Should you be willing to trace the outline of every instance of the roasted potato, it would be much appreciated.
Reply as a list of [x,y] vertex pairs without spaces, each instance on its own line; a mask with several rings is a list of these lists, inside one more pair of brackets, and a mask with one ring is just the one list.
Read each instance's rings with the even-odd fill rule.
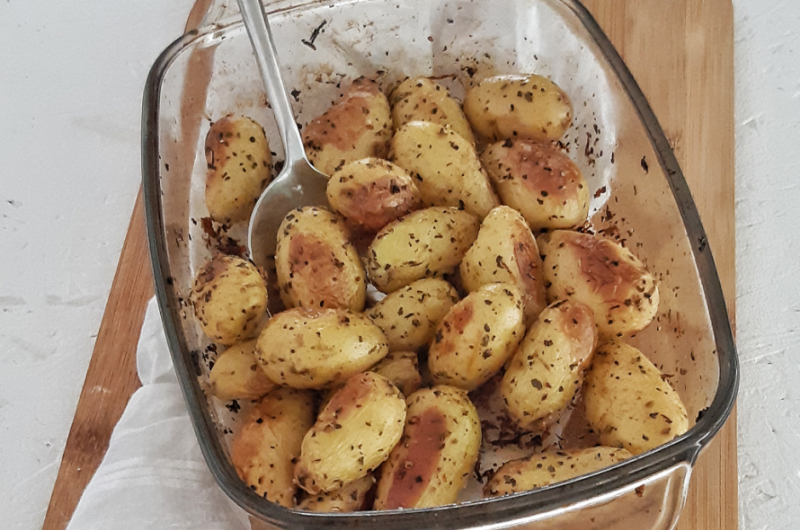
[[368,494],[375,484],[375,478],[371,473],[362,478],[329,492],[323,492],[313,495],[308,495],[298,504],[297,509],[315,512],[336,512],[341,513],[361,511],[368,509]]
[[612,341],[602,344],[597,348],[592,365],[586,376],[583,393],[587,419],[594,430],[599,433],[600,440],[603,445],[621,447],[636,455],[657,447],[686,432],[689,426],[686,408],[675,390],[671,387],[657,367],[639,350],[625,343]]
[[297,390],[285,387],[276,387],[261,400],[251,411],[246,422],[234,439],[231,450],[231,460],[240,478],[254,491],[268,500],[286,507],[293,507],[296,488],[294,481],[294,471],[296,459],[300,456],[302,439],[314,423],[314,392]]
[[394,129],[398,130],[404,125],[413,121],[426,121],[441,125],[449,125],[453,131],[459,134],[471,144],[475,144],[474,136],[459,102],[450,95],[448,90],[430,78],[417,77],[405,79],[392,93],[390,99]]
[[365,305],[366,275],[357,251],[351,242],[349,233],[342,218],[321,207],[304,207],[293,210],[287,215],[279,228],[275,262],[280,295],[286,307],[329,308],[342,308],[357,312],[362,311]]
[[428,345],[433,336],[437,326],[451,308],[459,299],[455,288],[446,281],[436,278],[424,278],[391,293],[369,310],[369,316],[384,332],[388,341],[390,351],[399,351],[408,350],[416,352]]
[[217,222],[225,224],[247,220],[256,202],[271,179],[272,160],[271,153],[263,128],[250,118],[229,115],[211,124],[205,143],[205,151],[208,169],[205,191],[205,201],[210,217]]
[[301,454],[295,470],[295,482],[308,493],[330,492],[364,477],[388,458],[391,451],[401,438],[406,416],[406,403],[399,390],[385,378],[373,372],[365,372],[351,377],[347,382],[333,397],[319,415],[313,427],[306,434],[303,440]]
[[253,336],[260,328],[267,317],[267,290],[266,283],[253,264],[239,257],[218,254],[198,270],[190,296],[198,322],[203,332],[214,341],[224,345],[231,345],[245,340]]
[[505,75],[487,78],[468,91],[464,103],[464,111],[472,129],[489,141],[495,141],[507,139],[526,138],[538,141],[558,140],[570,126],[573,114],[572,104],[566,93],[549,79],[533,74]]
[[381,510],[435,507],[453,503],[478,459],[481,442],[481,430],[479,417],[475,408],[464,391],[448,386],[437,386],[430,389],[422,389],[409,396],[407,418],[403,437],[381,469],[374,509]]
[[477,238],[465,255],[460,267],[461,280],[467,291],[473,291],[486,284],[500,282],[515,284],[523,294],[525,315],[527,324],[532,323],[547,304],[544,285],[541,260],[536,242],[523,217],[515,210],[506,206],[500,206],[493,209],[483,221]]
[[419,371],[417,353],[410,351],[390,351],[390,353],[370,370],[384,377],[397,387],[402,392],[404,396],[408,396],[420,388],[422,381]]
[[421,202],[419,190],[409,174],[400,167],[388,161],[375,158],[367,158],[351,162],[332,174],[327,187],[327,198],[332,209],[344,217],[351,228],[360,233],[374,234],[390,222],[420,207]]
[[572,404],[582,385],[585,371],[590,363],[597,339],[596,325],[591,310],[580,302],[562,301],[554,304],[543,311],[536,322],[530,329],[508,365],[500,386],[500,392],[509,415],[522,430],[531,431],[545,428],[560,416],[561,412]]
[[322,115],[314,119],[304,128],[303,135],[304,147],[310,162],[320,171],[329,176],[349,162],[371,157],[386,158],[393,130],[391,112],[387,98],[374,81],[362,77],[355,80],[338,101]]
[[224,400],[242,399],[249,400],[257,399],[263,396],[275,386],[266,376],[258,365],[255,353],[256,340],[253,339],[231,346],[218,356],[209,374],[209,383],[211,393],[218,398]]
[[558,451],[551,451],[535,454],[530,457],[511,461],[501,466],[484,487],[484,496],[489,497],[503,496],[547,486],[594,472],[621,462],[633,456],[626,450],[613,447],[593,447],[595,448]]
[[449,127],[425,121],[413,121],[400,128],[392,139],[392,160],[411,174],[415,179],[424,206],[447,206],[458,207],[482,218],[493,208],[499,205],[499,201],[483,168],[472,144]]
[[537,241],[543,258],[543,270],[548,297],[552,301],[571,299],[584,303],[593,310],[600,337],[620,337],[644,329],[653,319],[657,311],[659,300],[659,292],[654,279],[641,262],[629,251],[617,243],[589,234],[560,230],[540,236]]
[[583,224],[587,220],[590,201],[588,186],[579,168],[567,155],[550,145],[519,139],[493,143],[482,154],[481,159],[503,203],[520,212],[532,230],[537,231],[569,228]]
[[382,331],[364,314],[353,313],[340,309],[312,309],[294,308],[275,315],[260,334],[256,348],[257,359],[269,379],[277,384],[298,388],[310,388],[317,389],[343,382],[353,375],[368,369],[388,354],[388,345]]
[[507,360],[513,355],[525,333],[522,292],[512,284],[496,283],[484,285],[453,306],[439,325],[429,349],[428,367],[435,384],[446,384],[470,391],[476,389],[499,371]]
[[378,233],[368,249],[367,258],[367,272],[372,283],[382,292],[390,293],[425,277],[437,277],[454,271],[477,236],[479,228],[479,219],[467,212],[451,208],[434,207],[416,211],[402,217],[386,226]]

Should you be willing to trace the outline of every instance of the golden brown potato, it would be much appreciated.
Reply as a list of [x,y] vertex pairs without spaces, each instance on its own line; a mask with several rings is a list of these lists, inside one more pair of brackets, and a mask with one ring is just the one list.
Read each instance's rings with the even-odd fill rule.
[[337,392],[319,415],[315,424],[303,439],[301,454],[295,470],[295,479],[298,485],[309,493],[329,492],[342,487],[365,476],[387,459],[392,449],[400,441],[406,416],[406,403],[400,391],[385,378],[370,371],[352,376],[342,388]]
[[285,387],[276,387],[261,400],[252,410],[246,422],[233,441],[231,451],[231,460],[240,478],[255,492],[268,500],[286,507],[293,507],[296,486],[293,480],[295,463],[301,452],[301,444],[304,436],[314,423],[314,392],[296,390]]
[[247,220],[256,202],[271,179],[272,160],[271,153],[263,128],[250,118],[229,115],[211,124],[205,143],[205,151],[208,169],[205,192],[205,200],[209,215],[215,221],[225,224]]
[[384,377],[397,387],[402,392],[404,396],[408,396],[420,388],[422,381],[419,371],[417,353],[410,351],[390,351],[390,353],[370,370]]
[[547,305],[540,257],[536,241],[522,216],[515,210],[506,206],[499,206],[491,211],[483,221],[477,238],[466,254],[460,266],[460,272],[463,285],[469,291],[473,291],[486,284],[500,282],[509,283],[518,287],[523,294],[526,322],[530,325]]
[[257,399],[263,396],[275,386],[266,376],[258,365],[255,353],[256,340],[254,339],[228,347],[216,360],[209,374],[209,383],[211,393],[218,398],[224,400],[242,399],[249,400]]
[[453,306],[438,327],[429,350],[428,367],[435,383],[450,385],[470,391],[477,388],[498,372],[515,351],[524,336],[525,330],[522,295],[518,288],[510,284],[497,283],[484,285]]
[[374,509],[381,510],[435,507],[453,503],[478,459],[481,440],[481,428],[477,411],[464,391],[449,386],[439,386],[429,389],[422,389],[409,396],[407,418],[403,437],[381,469]]
[[617,243],[589,234],[560,230],[540,236],[537,241],[543,258],[543,270],[548,297],[552,301],[571,299],[584,303],[593,310],[600,337],[619,337],[644,329],[653,319],[657,311],[659,300],[659,293],[654,279],[641,262],[629,251]]
[[191,298],[199,325],[205,334],[214,341],[224,345],[231,345],[252,337],[259,329],[267,317],[267,290],[265,282],[253,264],[239,257],[219,254],[199,269],[195,277]]
[[450,95],[448,90],[430,78],[418,77],[405,79],[392,93],[390,99],[394,129],[398,130],[404,125],[413,121],[426,121],[441,125],[449,125],[453,131],[459,134],[471,144],[475,144],[473,133],[462,110],[460,103]]
[[539,141],[558,140],[570,126],[573,113],[570,99],[564,91],[549,79],[533,74],[496,76],[485,79],[478,85],[469,90],[464,101],[464,111],[474,131],[490,141],[521,138],[527,138]]
[[353,375],[368,369],[388,354],[388,345],[382,331],[365,315],[338,309],[312,309],[294,308],[275,315],[260,334],[256,348],[257,358],[266,375],[275,383],[296,388],[310,388],[317,389],[343,382]]
[[315,512],[334,512],[343,513],[360,511],[368,509],[368,494],[375,484],[375,478],[371,473],[366,476],[330,492],[321,492],[315,495],[310,495],[305,498],[298,504],[297,508],[303,510]]
[[686,432],[689,426],[687,412],[678,394],[669,384],[655,365],[640,350],[621,342],[607,342],[598,347],[591,367],[586,376],[583,393],[587,419],[594,430],[599,433],[601,443],[608,446],[621,447],[636,455],[657,447]]
[[303,138],[305,149],[310,162],[320,171],[329,176],[349,162],[371,157],[386,158],[392,133],[391,113],[388,100],[374,81],[362,77],[355,80],[339,101],[320,116],[311,121],[304,129]]
[[587,220],[590,201],[588,185],[576,164],[564,153],[549,145],[523,140],[508,140],[490,145],[482,154],[481,159],[503,203],[520,212],[532,230],[537,231],[569,228],[583,224]]
[[556,420],[564,409],[571,406],[582,385],[585,371],[590,363],[597,339],[596,325],[591,310],[579,302],[563,301],[546,308],[529,331],[507,367],[500,386],[500,392],[509,415],[522,430],[543,429]]
[[350,227],[358,232],[374,234],[390,222],[420,207],[421,202],[419,191],[409,174],[400,167],[387,161],[375,158],[368,158],[349,163],[334,173],[328,182],[327,197],[332,209],[344,217]]
[[478,218],[467,212],[451,208],[434,207],[416,211],[402,217],[383,228],[376,236],[368,250],[367,257],[367,272],[372,283],[382,292],[390,293],[424,277],[436,277],[453,272],[477,236],[479,225]]
[[369,310],[369,315],[384,332],[388,341],[390,351],[402,351],[407,350],[416,352],[429,344],[439,323],[454,304],[458,302],[458,294],[454,287],[447,282],[437,278],[424,278],[391,293]]
[[482,218],[495,206],[499,205],[499,201],[483,168],[472,144],[449,127],[423,121],[414,121],[405,125],[398,130],[392,140],[392,160],[411,174],[415,178],[424,206],[449,206],[461,208]]
[[610,447],[595,447],[586,449],[559,451],[550,451],[533,455],[529,457],[508,462],[499,469],[484,487],[484,496],[489,497],[503,496],[547,486],[594,472],[621,462],[633,456],[627,450]]
[[279,289],[282,300],[287,307],[328,308],[342,308],[357,312],[362,311],[365,303],[366,283],[366,273],[342,218],[320,207],[306,207],[292,210],[279,227],[275,262]]

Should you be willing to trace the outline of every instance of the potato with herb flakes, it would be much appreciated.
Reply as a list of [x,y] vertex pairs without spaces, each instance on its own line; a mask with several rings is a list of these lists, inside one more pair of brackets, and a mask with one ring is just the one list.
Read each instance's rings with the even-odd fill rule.
[[390,351],[400,351],[407,350],[417,352],[428,345],[434,334],[437,326],[451,308],[459,299],[458,294],[454,287],[444,280],[436,278],[423,278],[391,293],[369,310],[368,314],[372,319],[384,332],[388,341]]
[[301,444],[304,436],[314,423],[314,392],[297,390],[286,387],[276,387],[263,398],[251,411],[245,423],[232,442],[231,459],[239,477],[255,492],[268,500],[286,507],[293,507],[296,488],[294,481],[294,473],[295,463],[301,452]]
[[469,391],[476,389],[497,373],[514,353],[525,334],[525,324],[522,292],[512,284],[496,283],[484,285],[453,306],[439,325],[429,349],[428,367],[435,384],[446,384]]
[[686,432],[689,426],[687,411],[679,395],[664,378],[660,370],[639,350],[621,342],[607,342],[598,347],[591,367],[586,376],[583,393],[587,419],[593,429],[597,432],[603,445],[621,447],[636,455],[657,447]]
[[475,144],[474,136],[459,102],[451,96],[448,90],[432,79],[424,77],[407,78],[392,92],[390,99],[394,129],[398,130],[404,125],[413,121],[425,121],[441,125],[449,125],[453,131],[460,135],[471,144]]
[[580,302],[562,301],[552,305],[543,311],[536,322],[530,329],[508,365],[500,385],[500,392],[510,417],[523,431],[532,431],[545,428],[558,419],[563,411],[572,405],[582,385],[585,371],[590,364],[597,340],[596,324],[591,310]]
[[401,438],[406,416],[406,403],[400,391],[384,377],[372,372],[366,372],[350,377],[347,382],[332,398],[319,415],[313,427],[306,434],[303,440],[301,454],[295,470],[295,482],[308,493],[330,492],[364,477],[388,458],[391,451]]
[[390,222],[418,208],[421,204],[419,190],[409,174],[400,167],[385,160],[374,158],[366,158],[349,163],[332,174],[327,186],[327,197],[332,209],[344,217],[349,227],[360,233],[374,234]]
[[518,212],[507,206],[500,206],[493,209],[482,222],[477,238],[462,260],[460,267],[460,274],[463,285],[469,291],[473,291],[486,284],[500,282],[509,283],[517,286],[523,294],[526,323],[532,323],[547,304],[544,285],[541,260],[535,239],[524,219]]
[[589,188],[579,168],[566,154],[547,144],[517,139],[492,144],[482,154],[481,159],[503,203],[520,212],[532,230],[537,231],[569,228],[583,224],[587,219],[590,205]]
[[422,380],[419,370],[417,354],[411,351],[392,351],[377,364],[370,370],[384,377],[397,387],[401,391],[404,396],[408,396],[420,388]]
[[392,161],[402,167],[414,177],[424,206],[449,206],[461,208],[482,218],[493,208],[499,205],[499,201],[483,168],[473,145],[449,127],[423,121],[413,121],[400,128],[392,139]]
[[524,74],[520,75],[504,75],[487,78],[468,91],[464,103],[464,111],[472,129],[489,141],[495,141],[507,139],[526,138],[538,141],[558,140],[570,126],[573,114],[572,105],[568,96],[562,89],[549,79],[535,74]]
[[194,307],[196,317],[203,332],[214,341],[224,345],[231,345],[249,338],[255,334],[267,318],[267,289],[265,281],[252,263],[236,256],[218,254],[197,271],[190,297]]
[[541,236],[537,240],[543,259],[543,270],[548,297],[551,301],[574,300],[584,303],[593,310],[600,336],[607,338],[628,335],[644,329],[654,318],[659,304],[659,293],[654,278],[632,253],[617,243],[594,235],[568,231],[558,230]]
[[266,376],[258,365],[255,352],[256,340],[252,339],[229,347],[222,354],[217,357],[209,374],[209,383],[211,393],[218,398],[224,400],[241,399],[252,400],[260,398],[276,386]]
[[386,158],[393,130],[390,107],[387,99],[375,82],[363,76],[354,81],[338,101],[323,114],[307,124],[303,131],[303,140],[306,153],[310,162],[320,171],[329,176],[348,163],[368,157]]
[[373,474],[369,474],[364,477],[341,487],[330,492],[323,492],[313,495],[308,495],[298,504],[297,509],[315,512],[331,512],[344,513],[361,511],[369,509],[368,496],[376,482]]
[[205,151],[208,169],[205,191],[205,202],[210,216],[213,220],[223,224],[247,220],[256,202],[271,179],[272,155],[263,128],[250,118],[229,115],[211,124],[205,143]]
[[367,252],[367,273],[372,283],[382,292],[390,293],[408,285],[417,280],[427,277],[437,277],[453,272],[477,236],[479,228],[479,219],[470,213],[453,208],[432,207],[416,211],[400,218],[386,226],[376,235]]
[[550,451],[536,454],[529,457],[510,461],[500,467],[484,487],[484,496],[489,497],[497,497],[537,489],[601,470],[623,461],[634,456],[627,451],[614,447],[596,447],[585,449]]
[[342,218],[321,207],[304,207],[293,210],[287,215],[279,228],[275,264],[280,295],[286,307],[343,308],[356,312],[362,311],[365,304],[366,274],[357,252],[350,240],[350,236]]
[[387,355],[388,347],[384,334],[366,315],[339,309],[314,309],[294,308],[274,315],[259,336],[256,348],[257,359],[269,379],[275,383],[301,389],[319,389],[336,385],[343,382],[353,375],[368,369]]
[[421,508],[433,507],[454,503],[468,476],[472,471],[478,459],[481,442],[481,424],[476,410],[465,391],[450,386],[437,386],[430,389],[422,389],[409,396],[406,425],[401,441],[393,450],[387,462],[382,466],[374,508],[378,510]]

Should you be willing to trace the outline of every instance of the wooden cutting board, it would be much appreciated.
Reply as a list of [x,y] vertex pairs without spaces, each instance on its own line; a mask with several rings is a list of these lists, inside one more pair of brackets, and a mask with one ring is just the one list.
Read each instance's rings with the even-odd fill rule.
[[[686,176],[706,229],[732,319],[734,314],[735,288],[733,69],[733,9],[730,0],[588,0],[584,2],[614,43],[645,93],[669,139]],[[131,395],[140,384],[136,374],[135,351],[146,305],[153,292],[140,192],[136,202],[119,263],[42,530],[61,530],[66,526],[85,487],[105,454],[111,433]],[[690,493],[679,524],[678,530],[730,530],[738,526],[736,425],[735,414],[701,456],[694,470]]]

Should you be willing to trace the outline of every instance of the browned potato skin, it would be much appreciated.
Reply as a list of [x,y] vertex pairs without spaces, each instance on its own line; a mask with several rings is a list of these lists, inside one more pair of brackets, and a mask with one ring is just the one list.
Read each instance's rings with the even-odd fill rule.
[[246,422],[232,443],[231,456],[232,462],[240,478],[258,494],[268,500],[286,507],[293,507],[296,490],[294,479],[295,463],[301,452],[301,444],[304,436],[314,423],[314,392],[296,390],[285,387],[276,387],[261,400],[252,410]]
[[328,308],[344,308],[356,312],[362,311],[365,305],[366,287],[366,274],[357,252],[350,240],[350,235],[341,217],[321,207],[304,207],[290,211],[279,228],[275,262],[279,289],[282,300],[287,307]]
[[438,325],[451,308],[459,299],[458,294],[454,287],[447,282],[437,278],[424,278],[391,293],[369,310],[369,315],[384,332],[388,340],[390,352],[407,350],[417,352],[430,343]]
[[572,105],[566,93],[549,79],[533,74],[496,76],[485,79],[468,91],[464,103],[464,111],[474,131],[490,141],[496,141],[511,138],[527,138],[538,141],[558,140],[569,127],[572,120]]
[[448,90],[430,78],[417,77],[404,80],[392,93],[390,99],[394,129],[398,130],[404,125],[413,121],[426,121],[442,125],[448,125],[471,144],[475,144],[473,133],[459,102],[450,95]]
[[386,97],[374,81],[362,77],[355,80],[339,100],[321,116],[314,119],[304,128],[303,139],[306,153],[311,163],[320,171],[329,176],[349,162],[369,157],[386,158],[392,133],[391,111]]
[[510,283],[517,286],[523,294],[526,323],[532,323],[547,304],[543,278],[541,260],[535,239],[522,216],[515,210],[507,206],[499,206],[491,211],[483,221],[477,238],[466,254],[460,266],[460,272],[463,285],[469,291],[473,291],[486,284],[499,282]]
[[550,451],[533,455],[527,458],[510,461],[500,467],[484,488],[484,496],[489,497],[497,497],[544,487],[594,472],[621,462],[633,456],[628,451],[614,447],[595,447],[586,449],[559,451]]
[[640,350],[621,342],[609,342],[600,345],[595,354],[592,366],[586,376],[583,393],[587,419],[594,430],[599,433],[601,443],[608,446],[621,447],[636,455],[655,448],[686,432],[689,426],[687,412],[678,394],[669,384],[655,365]]
[[344,513],[368,510],[368,494],[375,484],[375,478],[371,473],[364,477],[330,492],[321,492],[315,495],[309,495],[298,504],[297,509],[315,512],[331,512]]
[[267,316],[267,290],[265,282],[253,264],[239,257],[218,254],[197,271],[191,294],[191,298],[199,325],[205,334],[214,341],[224,345],[231,345],[252,337],[262,325]]
[[259,366],[255,354],[256,340],[252,339],[229,347],[216,359],[214,365],[209,374],[209,382],[211,393],[218,398],[224,400],[242,399],[249,400],[259,399],[276,386],[268,379]]
[[407,419],[403,437],[381,470],[374,508],[380,510],[434,507],[453,503],[478,459],[481,440],[481,427],[477,412],[464,391],[448,386],[437,386],[430,389],[422,389],[409,396]]
[[579,168],[567,155],[550,145],[519,139],[491,144],[482,154],[481,159],[503,203],[520,212],[532,230],[537,231],[569,228],[583,224],[587,220],[590,201],[588,186]]
[[234,222],[247,220],[256,202],[271,179],[272,160],[271,153],[263,128],[250,118],[229,115],[211,124],[205,143],[205,151],[208,168],[205,192],[205,202],[211,218],[219,223],[228,224]]
[[319,415],[315,424],[303,439],[301,454],[295,470],[295,482],[308,493],[330,492],[365,476],[387,459],[392,449],[400,441],[406,416],[406,403],[400,391],[384,377],[372,372],[366,372],[352,376],[342,388],[337,392]]
[[390,222],[420,207],[421,203],[419,190],[409,174],[400,167],[388,161],[375,158],[368,158],[351,162],[332,174],[327,187],[327,197],[332,209],[344,217],[347,221],[349,227],[357,232],[374,234]]
[[588,234],[560,230],[540,236],[537,241],[543,258],[543,270],[548,297],[552,301],[571,299],[584,303],[593,310],[601,338],[621,337],[644,329],[653,319],[657,311],[659,300],[658,288],[653,277],[633,254],[618,243]]
[[515,351],[524,336],[525,330],[522,295],[518,288],[510,284],[497,283],[486,285],[471,293],[452,308],[439,325],[429,349],[428,367],[435,384],[446,384],[469,391],[476,389],[498,372]]
[[589,365],[597,342],[597,332],[592,311],[580,302],[564,301],[550,306],[541,313],[537,321],[529,330],[525,338],[509,363],[500,385],[500,392],[509,415],[523,431],[532,431],[545,428],[559,418],[562,411],[572,405],[582,385],[585,371]]
[[418,358],[416,353],[411,351],[390,351],[390,353],[370,370],[384,377],[397,387],[401,391],[404,396],[408,396],[420,388],[422,382],[422,378],[419,371]]
[[354,375],[368,369],[387,355],[388,347],[384,334],[366,315],[339,309],[312,309],[294,308],[274,315],[260,334],[256,348],[257,358],[262,369],[274,383],[295,388],[309,388],[318,389],[338,385]]
[[402,217],[386,226],[376,235],[367,252],[367,272],[371,281],[377,289],[385,293],[390,293],[408,285],[417,280],[427,277],[437,277],[453,272],[477,236],[479,228],[479,219],[470,213],[453,208],[432,207],[416,211]]

